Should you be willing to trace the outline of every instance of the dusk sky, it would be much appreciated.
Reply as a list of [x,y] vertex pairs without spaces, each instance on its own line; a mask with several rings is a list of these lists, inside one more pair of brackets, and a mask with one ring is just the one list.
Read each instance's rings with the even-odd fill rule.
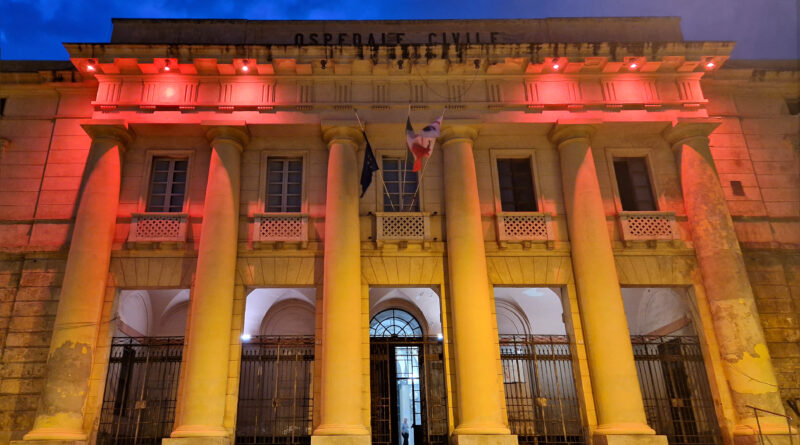
[[302,0],[206,1],[172,0],[0,0],[0,59],[68,59],[61,42],[108,42],[111,31],[111,18],[230,18],[295,20],[354,19],[443,19],[581,17],[604,16],[680,16],[685,40],[732,40],[738,42],[732,56],[739,59],[798,59],[800,0],[490,0],[484,1],[438,0],[346,0],[342,1]]

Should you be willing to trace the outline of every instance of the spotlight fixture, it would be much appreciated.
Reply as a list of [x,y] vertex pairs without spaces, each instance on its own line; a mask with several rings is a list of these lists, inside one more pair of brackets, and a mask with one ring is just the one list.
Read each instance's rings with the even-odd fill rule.
[[327,65],[327,61],[326,59],[322,59],[320,62],[321,69],[325,70]]
[[248,334],[244,333],[246,334],[242,334],[240,337],[242,341],[248,341],[252,339],[252,335]]
[[473,63],[476,70],[480,68],[480,59],[474,59]]
[[249,60],[243,60],[243,65],[241,69],[241,71],[245,73],[249,72],[248,61]]
[[560,66],[558,63],[554,63],[552,66],[553,70],[559,70]]
[[635,62],[633,62],[629,64],[628,68],[631,70],[635,70],[640,66]]
[[705,68],[708,70],[710,70],[716,67],[715,63],[713,61],[709,61],[705,64]]
[[404,61],[401,59],[399,59],[397,65],[398,63],[398,69],[403,69],[403,65]]
[[86,69],[89,72],[95,72],[96,70],[94,63],[95,65],[95,60],[93,59],[89,59],[87,64]]
[[170,64],[169,58],[165,60],[165,66],[164,64],[163,71],[166,72],[170,72],[171,69],[169,64]]

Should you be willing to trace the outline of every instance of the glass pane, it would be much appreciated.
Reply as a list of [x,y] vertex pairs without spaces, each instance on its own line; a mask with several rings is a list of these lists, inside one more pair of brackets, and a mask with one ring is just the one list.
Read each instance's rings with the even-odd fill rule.
[[186,172],[174,172],[173,178],[173,182],[177,182],[184,183],[186,182]]
[[177,171],[186,171],[188,166],[188,161],[186,160],[176,160],[175,163],[174,170]]
[[279,160],[274,160],[272,159],[268,161],[268,171],[271,172],[282,171],[283,169],[283,162]]
[[268,187],[268,194],[272,196],[273,195],[277,195],[279,196],[282,192],[282,184],[278,183],[279,184],[270,184]]
[[162,195],[153,195],[155,196],[151,196],[149,205],[152,206],[163,206],[165,201],[165,197]]
[[270,196],[268,199],[268,205],[271,206],[279,206],[281,205],[282,197],[280,196]]
[[291,160],[293,161],[289,161],[289,170],[292,171],[298,171],[298,172],[302,171],[302,161],[300,160]]
[[301,189],[302,189],[301,185],[299,183],[297,184],[289,184],[287,187],[287,192],[290,194],[294,194],[298,195],[301,193]]
[[302,180],[302,173],[297,172],[293,172],[288,174],[288,182],[296,183],[300,183]]
[[283,175],[282,172],[270,172],[268,176],[268,182],[271,183],[282,183],[283,179]]
[[164,171],[162,172],[156,171],[158,172],[154,172],[152,180],[152,182],[166,182],[168,178],[168,172]]
[[152,185],[151,194],[164,194],[166,191],[166,184],[164,183],[156,183]]
[[176,206],[179,208],[175,211],[181,211],[182,209],[184,198],[183,194],[178,196],[173,196],[171,200],[170,205],[171,207]]
[[161,172],[161,171],[165,172],[169,170],[170,162],[169,160],[161,160],[157,159],[155,160],[154,161],[154,171],[156,171]]
[[174,195],[178,195],[182,196],[184,194],[185,188],[185,184],[173,184],[172,189],[172,194]]

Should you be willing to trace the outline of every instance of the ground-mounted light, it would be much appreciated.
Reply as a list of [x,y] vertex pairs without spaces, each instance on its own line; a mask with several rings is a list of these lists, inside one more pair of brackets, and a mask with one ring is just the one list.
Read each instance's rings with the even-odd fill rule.
[[241,71],[244,73],[248,73],[249,71],[248,60],[243,60],[243,64],[241,68]]
[[252,339],[252,335],[248,334],[245,333],[240,336],[240,339],[245,342],[249,341]]
[[93,59],[89,59],[86,66],[86,70],[89,72],[95,72],[96,70],[95,63],[97,62]]
[[716,66],[716,64],[712,61],[708,61],[705,65],[705,69],[707,70],[711,70],[715,68]]

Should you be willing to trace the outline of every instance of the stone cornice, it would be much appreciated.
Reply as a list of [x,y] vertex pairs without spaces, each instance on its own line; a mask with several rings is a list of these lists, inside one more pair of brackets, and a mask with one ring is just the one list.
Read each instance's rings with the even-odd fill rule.
[[[355,46],[237,45],[81,44],[65,43],[72,61],[79,71],[90,75],[98,73],[159,73],[169,62],[170,72],[218,74],[234,74],[240,71],[246,60],[251,74],[350,74],[386,70],[392,73],[411,73],[412,66],[424,74],[459,71],[466,73],[482,72],[490,74],[547,72],[556,58],[563,67],[558,71],[567,73],[584,72],[629,72],[628,63],[635,58],[639,67],[636,72],[681,72],[704,71],[703,64],[712,60],[717,68],[727,60],[733,47],[733,42],[650,42],[644,43],[607,42],[603,43],[533,43],[499,44],[367,45]],[[94,71],[86,69],[91,61]]]
[[104,139],[110,139],[118,143],[119,147],[124,151],[127,145],[133,141],[134,136],[126,121],[122,120],[83,120],[80,124],[84,130],[93,140]]

